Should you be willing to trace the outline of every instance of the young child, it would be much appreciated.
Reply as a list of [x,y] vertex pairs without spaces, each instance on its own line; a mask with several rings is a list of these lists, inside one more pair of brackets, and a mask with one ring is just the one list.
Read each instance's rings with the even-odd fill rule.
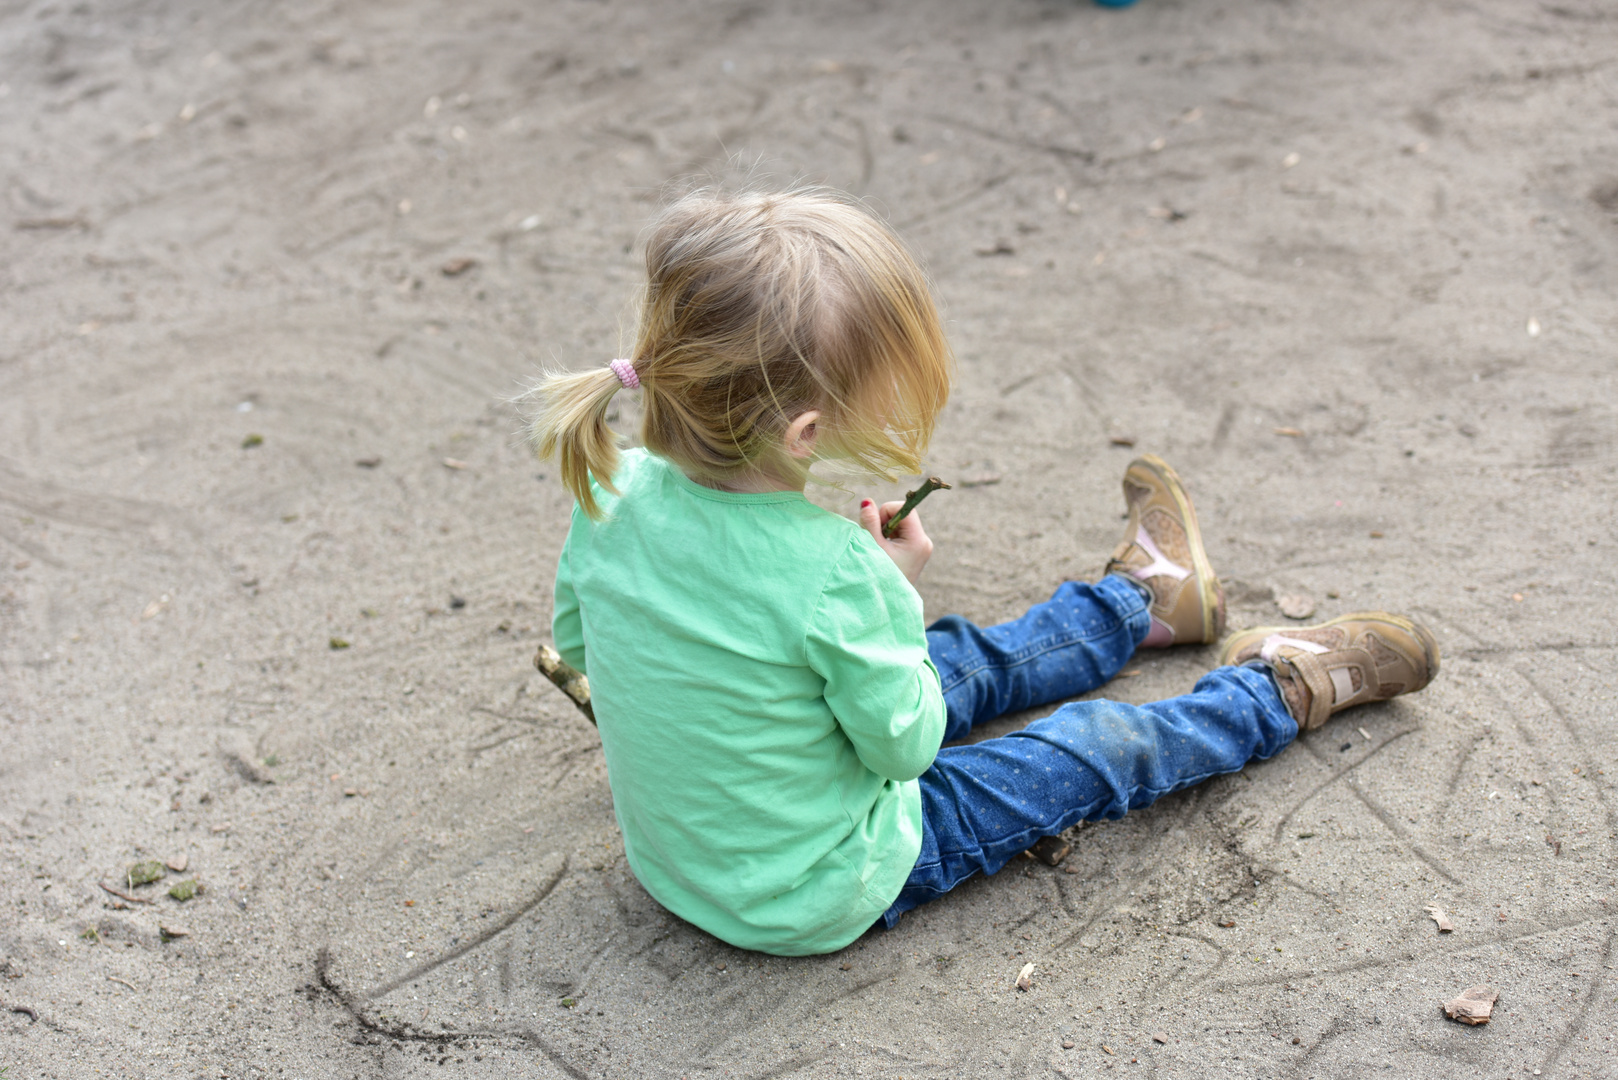
[[[951,358],[925,276],[895,236],[858,204],[820,190],[771,194],[695,193],[671,205],[652,226],[646,252],[648,278],[632,358],[541,381],[532,438],[578,501],[555,577],[554,642],[565,660],[587,674],[628,863],[644,887],[669,910],[735,946],[791,955],[831,952],[978,873],[992,874],[1038,839],[1084,820],[1119,817],[1168,793],[1272,755],[1340,709],[1421,689],[1438,669],[1438,646],[1426,628],[1389,613],[1356,613],[1311,628],[1245,631],[1228,640],[1220,662],[1188,695],[1139,707],[1101,701],[1068,704],[1011,736],[939,749],[993,716],[1083,694],[1109,681],[1140,647],[1217,641],[1224,624],[1223,598],[1188,497],[1172,469],[1152,456],[1131,463],[1123,480],[1130,521],[1104,577],[1095,584],[1066,583],[1017,621],[983,630],[954,615],[925,628],[915,583],[933,548],[916,513],[884,540],[881,527],[900,505],[862,502],[857,523],[814,506],[802,494],[812,465],[826,461],[888,479],[916,473],[949,387]],[[621,453],[605,418],[616,391],[643,393],[642,449]]]

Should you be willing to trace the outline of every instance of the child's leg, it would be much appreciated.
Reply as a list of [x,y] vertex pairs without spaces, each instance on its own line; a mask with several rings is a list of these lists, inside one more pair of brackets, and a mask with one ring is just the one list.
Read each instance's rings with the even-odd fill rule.
[[1018,620],[984,631],[957,617],[943,618],[928,630],[929,650],[941,677],[947,705],[946,743],[964,737],[973,725],[1002,714],[1084,693],[1103,685],[1128,661],[1137,647],[1214,642],[1224,625],[1224,595],[1207,557],[1192,503],[1176,473],[1161,459],[1148,455],[1130,463],[1122,480],[1129,521],[1124,536],[1107,567],[1108,576],[1094,586],[1064,584],[1051,599]]
[[1225,664],[1202,678],[1190,695],[1139,707],[1107,702],[1074,703],[1010,736],[943,750],[920,780],[923,815],[923,847],[904,889],[884,917],[891,927],[901,912],[937,897],[975,873],[992,874],[1041,836],[1052,835],[1083,819],[1113,818],[1216,774],[1237,771],[1249,760],[1271,757],[1295,738],[1300,726],[1313,729],[1340,710],[1424,689],[1440,669],[1439,645],[1431,631],[1408,617],[1382,612],[1359,612],[1307,627],[1259,629],[1235,634],[1223,650]]
[[1141,589],[1117,575],[1109,575],[1094,585],[1064,582],[1049,601],[1035,606],[1019,619],[983,630],[958,616],[946,616],[927,629],[929,653],[940,674],[947,710],[945,742],[962,739],[972,726],[1002,714],[1082,694],[1105,684],[1127,663],[1151,627],[1147,600]]
[[992,874],[1042,836],[1056,834],[1079,821],[1114,818],[1214,775],[1238,771],[1250,760],[1269,758],[1290,743],[1299,731],[1269,672],[1258,667],[1219,667],[1202,678],[1191,694],[1139,707],[1105,701],[1073,703],[1011,735],[968,746],[945,748],[920,780],[923,806],[923,845],[916,866],[884,920],[892,927],[902,912],[937,897],[977,873]]

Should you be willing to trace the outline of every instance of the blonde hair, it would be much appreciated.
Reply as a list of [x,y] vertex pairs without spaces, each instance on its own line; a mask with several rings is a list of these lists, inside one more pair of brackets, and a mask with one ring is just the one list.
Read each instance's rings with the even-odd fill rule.
[[[817,457],[840,459],[885,479],[918,472],[937,417],[947,400],[953,362],[926,276],[895,234],[858,203],[825,189],[799,189],[775,193],[692,192],[667,207],[649,227],[646,245],[647,278],[631,360],[644,394],[640,441],[696,480],[722,487],[751,470],[807,481],[809,464],[786,453],[781,437],[795,417],[817,408]],[[540,457],[556,456],[562,481],[592,519],[603,514],[589,487],[591,476],[609,493],[618,461],[618,438],[606,421],[612,397],[624,385],[609,367],[577,373],[549,373],[533,390],[540,406],[529,433]]]

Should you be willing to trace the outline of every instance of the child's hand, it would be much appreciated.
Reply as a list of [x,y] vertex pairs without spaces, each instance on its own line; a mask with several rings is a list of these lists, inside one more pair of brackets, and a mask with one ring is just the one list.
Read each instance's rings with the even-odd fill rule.
[[870,500],[862,500],[860,508],[860,524],[871,533],[880,547],[885,551],[908,580],[915,585],[933,550],[932,542],[925,532],[917,513],[913,511],[899,523],[892,539],[883,537],[883,527],[902,507],[902,502],[897,501],[886,503],[879,508]]

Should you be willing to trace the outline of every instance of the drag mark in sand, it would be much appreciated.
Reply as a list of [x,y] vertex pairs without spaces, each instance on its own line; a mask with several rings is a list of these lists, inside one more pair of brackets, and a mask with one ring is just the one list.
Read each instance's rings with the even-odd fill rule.
[[777,1080],[824,1059],[828,1055],[822,1054],[801,1054],[767,1067],[762,1071],[748,1076],[744,1080]]
[[588,1073],[570,1062],[546,1040],[530,1028],[521,1028],[511,1033],[546,1056],[548,1060],[573,1080],[588,1080]]
[[572,775],[577,759],[602,752],[599,741],[592,741],[584,745],[562,751],[553,757],[549,765],[555,772],[554,778],[546,790],[554,791]]
[[[1408,728],[1393,735],[1376,746],[1358,761],[1336,772],[1299,800],[1278,822],[1273,833],[1274,841],[1279,842],[1285,826],[1297,811],[1326,788],[1340,780],[1347,780],[1346,786],[1355,796],[1390,833],[1413,854],[1433,871],[1452,884],[1462,884],[1443,864],[1441,860],[1427,851],[1399,825],[1390,812],[1363,790],[1350,775],[1361,766],[1371,760],[1392,743],[1419,729]],[[1328,760],[1309,743],[1304,743],[1305,748],[1323,764]]]
[[63,569],[67,565],[44,548],[28,540],[0,524],[0,540],[16,548],[30,558],[35,559],[56,569]]
[[1066,161],[1079,161],[1085,164],[1093,164],[1097,156],[1094,151],[1083,148],[1021,138],[955,117],[933,114],[928,114],[925,118],[950,128],[969,131],[983,138],[1009,146],[1055,156]]
[[[1272,842],[1281,842],[1283,832],[1297,812],[1327,788],[1348,776],[1394,742],[1420,729],[1407,728],[1392,735],[1373,748],[1363,757],[1335,771],[1300,798],[1279,818],[1272,832]],[[1298,743],[1318,761],[1329,766],[1329,760],[1318,752],[1309,741],[1299,738]]]
[[1465,768],[1477,751],[1484,739],[1483,735],[1474,735],[1469,746],[1455,757],[1450,777],[1445,788],[1446,795],[1445,805],[1452,801],[1456,795],[1465,772]]
[[[1579,756],[1579,765],[1588,766],[1598,759],[1590,753],[1582,735],[1565,709],[1550,694],[1526,667],[1517,667],[1517,673],[1558,718]],[[1594,784],[1596,800],[1601,804],[1609,831],[1618,828],[1618,817],[1609,801],[1604,787],[1598,783]]]
[[561,867],[529,902],[474,940],[391,980],[367,995],[357,998],[337,983],[331,972],[330,947],[322,947],[317,954],[315,967],[318,985],[339,1003],[361,1029],[371,1035],[396,1041],[440,1045],[459,1045],[474,1039],[519,1040],[542,1053],[554,1065],[574,1080],[588,1080],[588,1074],[571,1062],[537,1033],[527,1028],[507,1030],[481,1029],[432,1033],[414,1030],[409,1025],[393,1027],[372,1019],[364,1011],[365,1004],[460,956],[504,931],[548,897],[565,875],[568,862],[564,859]]
[[1587,989],[1578,1011],[1542,1061],[1540,1067],[1534,1071],[1548,1073],[1551,1068],[1562,1056],[1573,1039],[1583,1032],[1591,1007],[1600,995],[1605,978],[1603,973],[1608,970],[1612,958],[1614,938],[1616,928],[1609,926],[1601,947],[1599,963]]
[[1266,863],[1262,868],[1274,878],[1283,884],[1302,892],[1323,902],[1332,902],[1331,894],[1310,887],[1296,880],[1284,872]]
[[1464,884],[1461,880],[1449,872],[1438,858],[1427,851],[1411,837],[1395,820],[1392,814],[1363,791],[1356,782],[1350,781],[1347,786],[1370,812],[1402,843],[1406,845],[1411,852],[1437,874],[1452,884]]
[[132,499],[65,489],[49,482],[32,480],[4,459],[0,459],[0,502],[14,507],[30,515],[64,525],[98,529],[117,533],[135,531],[167,522],[178,525],[193,536],[201,534],[195,523],[178,510]]
[[1183,962],[1175,966],[1173,970],[1163,976],[1151,979],[1152,987],[1149,1000],[1157,1001],[1185,977],[1183,986],[1177,992],[1183,993],[1209,980],[1226,964],[1229,954],[1227,950],[1215,942],[1211,937],[1191,932],[1182,928],[1175,932],[1166,933],[1167,940],[1177,940],[1205,946],[1214,952],[1215,958],[1210,966],[1199,972],[1193,972],[1191,964]]
[[531,911],[549,896],[567,873],[569,862],[565,856],[559,866],[529,901],[500,919],[489,928],[471,937],[466,941],[381,984],[362,996],[361,1002],[372,1001],[393,991],[470,952],[508,929]]
[[1305,1067],[1318,1052],[1339,1037],[1349,1032],[1353,1026],[1342,1015],[1334,1016],[1331,1022],[1317,1039],[1306,1047],[1292,1068],[1291,1077],[1296,1078],[1301,1076]]
[[[1244,989],[1328,978],[1332,976],[1427,960],[1436,955],[1464,956],[1489,947],[1507,945],[1557,931],[1574,928],[1604,919],[1610,914],[1604,906],[1601,910],[1581,909],[1567,917],[1543,922],[1534,928],[1517,933],[1482,935],[1482,940],[1468,942],[1465,947],[1452,949],[1434,948],[1419,952],[1407,950],[1397,955],[1370,958],[1346,964],[1308,969],[1296,969],[1248,979],[1225,980],[1215,984],[1217,990]],[[1613,941],[1610,930],[1604,949],[1603,969]],[[1437,938],[1438,943],[1448,943],[1449,938]],[[1599,978],[1591,985],[1599,984]]]
[[[1129,891],[1146,880],[1147,874],[1141,873],[1118,880],[1111,889],[1104,891],[1097,899],[1078,927],[1052,946],[1051,953],[1055,955],[1063,952],[1089,932],[1099,922],[1117,909]],[[1064,887],[1059,883],[1058,888]]]
[[906,970],[902,966],[896,965],[876,971],[870,975],[855,981],[850,986],[835,993],[812,1000],[805,1005],[805,1011],[822,1010],[840,1002],[846,1001],[885,981],[896,979]]
[[953,197],[896,226],[901,233],[959,208],[1011,179],[1015,173],[1001,173],[977,184],[963,193]]
[[1578,654],[1582,652],[1600,652],[1618,650],[1618,643],[1608,642],[1578,642],[1568,640],[1559,642],[1533,642],[1520,646],[1481,646],[1455,652],[1452,659],[1482,660],[1498,656],[1517,656],[1539,652]]
[[511,742],[534,734],[534,730],[520,730],[492,740],[468,747],[468,752],[471,756],[476,757],[483,753],[497,748]]

